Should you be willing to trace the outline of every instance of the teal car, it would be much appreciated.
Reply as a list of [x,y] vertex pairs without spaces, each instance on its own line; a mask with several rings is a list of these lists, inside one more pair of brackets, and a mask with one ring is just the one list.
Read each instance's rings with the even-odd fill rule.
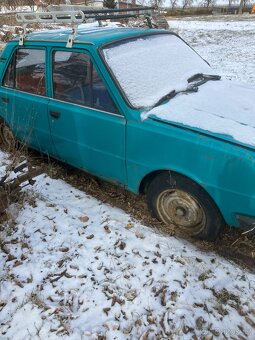
[[81,25],[71,47],[66,45],[70,33],[68,29],[37,32],[29,34],[22,44],[17,37],[7,44],[0,57],[0,99],[1,139],[7,145],[11,145],[14,139],[30,147],[124,188],[136,194],[146,194],[149,209],[153,215],[168,225],[173,225],[195,238],[213,240],[225,224],[235,227],[252,228],[255,221],[255,90],[254,86],[229,82],[221,79],[199,55],[175,34],[164,30],[134,28],[96,27]]

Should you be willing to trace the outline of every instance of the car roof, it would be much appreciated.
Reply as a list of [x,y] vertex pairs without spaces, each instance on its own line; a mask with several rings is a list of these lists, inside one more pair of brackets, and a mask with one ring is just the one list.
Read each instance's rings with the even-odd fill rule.
[[[162,30],[146,28],[137,28],[121,27],[111,26],[97,27],[87,24],[83,24],[79,26],[76,38],[75,37],[75,42],[91,43],[97,46],[117,40],[122,39],[135,37],[140,35],[149,34],[153,34],[162,32],[166,33],[166,31]],[[72,29],[70,28],[65,28],[63,29],[44,30],[40,31],[31,33],[26,36],[26,41],[45,41],[60,42],[67,41]],[[16,40],[20,37],[18,37],[14,40]]]

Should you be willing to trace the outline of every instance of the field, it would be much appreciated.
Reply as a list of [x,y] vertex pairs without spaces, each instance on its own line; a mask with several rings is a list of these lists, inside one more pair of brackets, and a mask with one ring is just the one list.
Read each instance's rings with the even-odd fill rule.
[[[255,325],[255,295],[254,260],[249,269],[233,262],[213,251],[228,245],[235,244],[254,257],[254,241],[238,232],[226,231],[214,245],[201,242],[192,243],[177,236],[173,230],[169,237],[164,234],[159,223],[149,218],[143,200],[96,179],[61,165],[46,164],[42,161],[47,173],[38,177],[34,187],[25,189],[21,201],[11,206],[8,212],[9,219],[0,225],[0,339],[24,340],[29,339],[142,339],[254,339]],[[208,22],[204,18],[170,19],[170,26],[205,58],[217,72],[225,77],[254,83],[255,20],[213,17]],[[10,154],[0,151],[0,174],[3,174],[10,161]]]
[[209,62],[213,69],[217,70],[219,74],[229,79],[255,83],[255,76],[253,60],[254,60],[255,40],[255,17],[249,16],[245,16],[242,20],[235,16],[219,17],[213,16],[211,17],[203,17],[187,18],[184,20],[179,20],[173,19],[169,20],[170,28],[176,32],[185,40],[205,59]]

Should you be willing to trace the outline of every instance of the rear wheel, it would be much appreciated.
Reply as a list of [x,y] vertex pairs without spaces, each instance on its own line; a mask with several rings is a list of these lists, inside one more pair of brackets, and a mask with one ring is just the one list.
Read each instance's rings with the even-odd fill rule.
[[172,174],[169,172],[163,172],[153,179],[148,188],[147,197],[148,207],[152,214],[167,225],[172,225],[194,238],[208,240],[214,240],[225,223],[218,208],[204,189],[194,182],[183,176],[178,174]]
[[8,151],[14,149],[15,149],[16,145],[17,145],[16,140],[11,130],[5,123],[1,122],[0,127],[0,132],[2,145],[7,148]]

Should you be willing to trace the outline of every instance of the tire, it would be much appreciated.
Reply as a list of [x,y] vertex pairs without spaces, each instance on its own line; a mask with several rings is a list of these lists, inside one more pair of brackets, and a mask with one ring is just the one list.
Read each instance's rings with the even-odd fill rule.
[[194,182],[186,177],[178,174],[167,171],[168,172],[163,172],[156,176],[149,185],[147,193],[147,201],[148,207],[152,215],[163,222],[167,225],[173,225],[186,234],[196,239],[211,241],[215,240],[221,229],[225,224],[224,220],[218,208],[204,189]]
[[9,151],[11,151],[15,149],[17,145],[17,142],[10,128],[5,123],[1,122],[0,124],[0,128],[1,142],[4,147]]

